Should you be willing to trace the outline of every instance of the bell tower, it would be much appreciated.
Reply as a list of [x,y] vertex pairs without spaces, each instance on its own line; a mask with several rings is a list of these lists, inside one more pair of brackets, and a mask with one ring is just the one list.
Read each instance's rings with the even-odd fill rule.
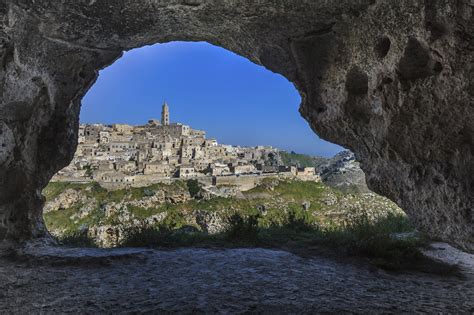
[[170,118],[169,107],[165,100],[162,106],[162,111],[161,122],[163,126],[169,126],[170,124]]

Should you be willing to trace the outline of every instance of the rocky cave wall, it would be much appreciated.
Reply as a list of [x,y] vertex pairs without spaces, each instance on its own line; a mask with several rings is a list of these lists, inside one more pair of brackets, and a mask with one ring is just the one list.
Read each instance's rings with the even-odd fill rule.
[[146,45],[176,40],[205,41],[223,47],[281,74],[294,83],[302,96],[301,113],[320,137],[352,149],[361,162],[371,189],[394,200],[405,210],[422,231],[468,250],[474,250],[474,164],[473,45],[472,0],[337,0],[258,0],[140,0],[0,0],[0,82],[2,86],[0,94],[0,239],[17,242],[49,238],[42,219],[43,198],[40,193],[52,176],[72,159],[76,147],[81,99],[95,81],[100,70],[121,56],[122,51]]

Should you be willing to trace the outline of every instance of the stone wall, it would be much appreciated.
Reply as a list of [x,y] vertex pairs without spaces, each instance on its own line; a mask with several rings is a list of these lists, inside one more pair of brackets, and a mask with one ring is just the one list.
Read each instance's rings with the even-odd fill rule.
[[97,78],[98,72],[121,56],[123,50],[175,40],[204,41],[223,47],[281,74],[294,83],[302,97],[300,112],[322,138],[342,145],[355,152],[367,177],[369,188],[397,202],[424,232],[466,249],[474,250],[474,168],[473,45],[472,0],[357,0],[328,1],[324,0],[192,0],[148,1],[84,0],[66,1],[2,0],[0,4],[0,83],[2,87],[0,97],[0,238],[18,241],[48,237],[41,216],[43,204],[41,191],[52,176],[72,159],[77,143],[80,100]]
[[219,176],[213,177],[212,184],[215,186],[235,186],[241,191],[247,191],[252,189],[259,185],[263,180],[271,178],[288,178],[292,177],[291,174],[287,174],[283,174],[253,175],[242,175],[238,176],[234,175],[228,176]]

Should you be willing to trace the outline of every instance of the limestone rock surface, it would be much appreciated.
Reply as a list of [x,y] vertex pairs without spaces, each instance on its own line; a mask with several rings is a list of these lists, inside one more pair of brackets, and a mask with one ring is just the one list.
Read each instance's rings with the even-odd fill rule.
[[360,167],[360,163],[356,161],[354,154],[348,151],[344,151],[339,153],[332,158],[327,160],[327,162],[320,167],[320,173],[322,181],[329,186],[337,188],[342,191],[365,192],[370,192],[367,186],[364,172]]
[[43,200],[41,191],[55,172],[66,166],[72,158],[76,147],[81,99],[97,78],[99,70],[114,62],[126,50],[151,44],[176,40],[204,41],[221,46],[286,77],[295,84],[302,97],[300,112],[322,138],[343,145],[355,153],[366,175],[369,188],[397,202],[424,232],[468,250],[474,250],[474,134],[473,5],[471,0],[448,1],[339,0],[265,0],[257,1],[235,0],[121,0],[42,0],[1,0],[0,5],[0,239],[23,241],[35,238],[49,238],[42,217]]
[[[141,312],[152,313],[274,313],[279,314],[358,313],[367,314],[378,313],[413,314],[421,311],[431,314],[471,314],[474,307],[474,256],[456,250],[444,244],[438,244],[426,254],[461,265],[464,277],[435,277],[429,274],[417,273],[391,273],[373,269],[363,264],[350,264],[323,257],[301,257],[288,252],[265,249],[202,249],[192,248],[162,251],[145,249],[92,249],[46,248],[23,250],[32,257],[25,262],[13,262],[0,256],[0,289],[2,293],[0,307],[4,313],[34,314],[41,313],[135,313],[138,307]],[[74,293],[65,296],[65,291]]]

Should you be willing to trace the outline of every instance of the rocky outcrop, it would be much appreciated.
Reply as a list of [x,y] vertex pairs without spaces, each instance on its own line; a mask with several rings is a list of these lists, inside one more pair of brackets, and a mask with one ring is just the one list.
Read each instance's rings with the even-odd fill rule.
[[474,176],[473,37],[472,0],[438,1],[345,0],[337,1],[307,0],[222,1],[206,0],[135,1],[91,0],[64,1],[2,0],[0,4],[0,82],[2,86],[0,97],[0,238],[21,241],[47,236],[42,217],[43,199],[40,192],[52,176],[72,159],[76,147],[80,101],[97,77],[98,71],[113,62],[126,50],[150,44],[174,40],[205,41],[221,46],[283,75],[295,84],[302,97],[301,113],[322,138],[343,145],[355,153],[366,175],[369,188],[397,202],[420,228],[432,236],[443,239],[466,249],[474,250]]
[[187,191],[181,190],[183,191],[171,191],[162,189],[164,190],[154,191],[152,195],[150,196],[134,200],[127,201],[127,204],[137,207],[144,208],[151,208],[158,207],[164,203],[175,204],[179,204],[187,201],[192,199],[190,193]]
[[78,191],[73,189],[67,189],[57,197],[53,200],[46,204],[43,210],[44,213],[47,213],[67,209],[80,202],[86,200],[86,197]]
[[345,151],[338,154],[332,158],[327,160],[327,162],[320,167],[320,175],[323,182],[328,185],[343,191],[364,192],[370,192],[366,184],[365,174],[360,167],[360,163],[356,161],[354,154],[348,151]]
[[[159,226],[169,215],[168,211],[161,212],[157,209],[163,206],[172,206],[184,203],[192,199],[185,184],[178,183],[174,185],[151,186],[134,195],[132,190],[108,191],[102,189],[98,192],[97,184],[86,184],[73,188],[69,188],[62,191],[56,188],[54,198],[45,203],[44,212],[46,218],[50,215],[62,215],[60,220],[51,219],[49,227],[52,235],[60,239],[73,236],[82,236],[86,237],[99,247],[114,247],[120,245],[129,230]],[[194,223],[194,216],[189,220]],[[64,211],[64,213],[54,213]]]
[[198,210],[194,211],[194,219],[196,223],[201,229],[204,232],[210,234],[217,234],[225,232],[228,227],[228,218],[229,214],[225,210],[220,212],[213,212]]

